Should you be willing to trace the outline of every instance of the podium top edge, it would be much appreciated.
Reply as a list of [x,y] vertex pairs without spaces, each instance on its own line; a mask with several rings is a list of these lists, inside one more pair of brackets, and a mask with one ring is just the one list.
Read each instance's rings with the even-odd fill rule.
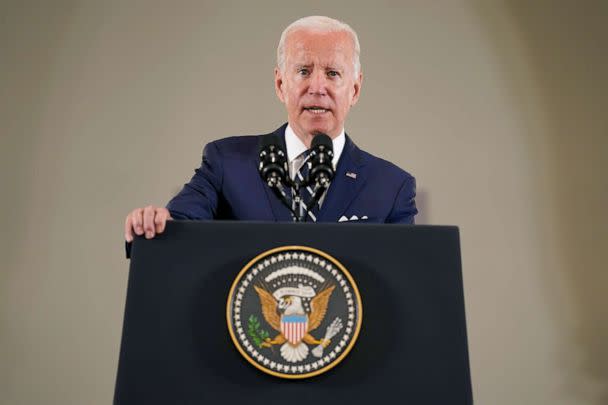
[[167,227],[180,226],[207,226],[212,225],[214,226],[257,225],[283,227],[286,226],[323,226],[342,227],[346,226],[350,227],[354,226],[359,227],[405,228],[426,229],[452,229],[459,230],[459,226],[446,224],[439,225],[431,224],[410,224],[368,223],[361,221],[346,222],[342,223],[326,222],[319,223],[307,222],[300,223],[290,222],[253,221],[233,220],[172,220],[167,222]]

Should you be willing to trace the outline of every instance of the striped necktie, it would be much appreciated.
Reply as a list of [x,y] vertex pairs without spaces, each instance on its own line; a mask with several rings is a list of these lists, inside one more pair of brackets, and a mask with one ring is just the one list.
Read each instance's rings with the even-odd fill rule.
[[[297,184],[302,184],[308,176],[309,168],[308,162],[310,155],[310,150],[306,150],[294,160],[294,167],[295,171],[294,180]],[[304,210],[307,210],[306,202],[309,202],[313,195],[313,190],[311,186],[309,186],[300,188],[300,196]],[[316,222],[319,209],[319,205],[318,203],[307,212],[307,217],[314,222]],[[295,205],[293,209],[296,209]]]

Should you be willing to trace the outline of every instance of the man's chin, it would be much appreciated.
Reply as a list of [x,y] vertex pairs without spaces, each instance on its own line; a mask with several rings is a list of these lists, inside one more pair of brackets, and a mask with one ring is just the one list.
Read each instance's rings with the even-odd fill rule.
[[330,125],[314,125],[306,127],[306,133],[307,133],[314,136],[314,135],[323,134],[330,135],[328,136],[332,137],[332,130]]
[[298,119],[300,120],[295,120],[291,123],[294,130],[296,134],[300,134],[305,137],[312,136],[322,133],[327,135],[333,138],[339,133],[340,129],[338,129],[336,133],[336,128],[340,128],[331,120],[306,120]]

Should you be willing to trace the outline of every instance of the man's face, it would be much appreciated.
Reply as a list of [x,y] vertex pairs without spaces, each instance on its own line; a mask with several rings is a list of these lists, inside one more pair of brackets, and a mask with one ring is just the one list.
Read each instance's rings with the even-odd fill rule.
[[285,63],[283,72],[275,68],[275,87],[278,97],[286,106],[289,122],[297,135],[309,146],[313,136],[317,133],[324,133],[333,138],[339,135],[344,126],[344,122],[349,111],[359,98],[362,79],[361,73],[355,80],[354,73],[354,43],[347,32],[320,33],[307,30],[297,30],[290,33],[286,39],[285,48]]

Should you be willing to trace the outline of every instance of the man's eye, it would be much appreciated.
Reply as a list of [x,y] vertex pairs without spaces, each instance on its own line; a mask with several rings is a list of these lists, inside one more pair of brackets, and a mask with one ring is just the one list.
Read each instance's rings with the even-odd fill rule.
[[340,76],[339,72],[335,71],[328,71],[328,76],[333,77],[338,77]]
[[298,70],[298,73],[301,75],[308,75],[309,71],[309,70],[305,68],[302,68]]

